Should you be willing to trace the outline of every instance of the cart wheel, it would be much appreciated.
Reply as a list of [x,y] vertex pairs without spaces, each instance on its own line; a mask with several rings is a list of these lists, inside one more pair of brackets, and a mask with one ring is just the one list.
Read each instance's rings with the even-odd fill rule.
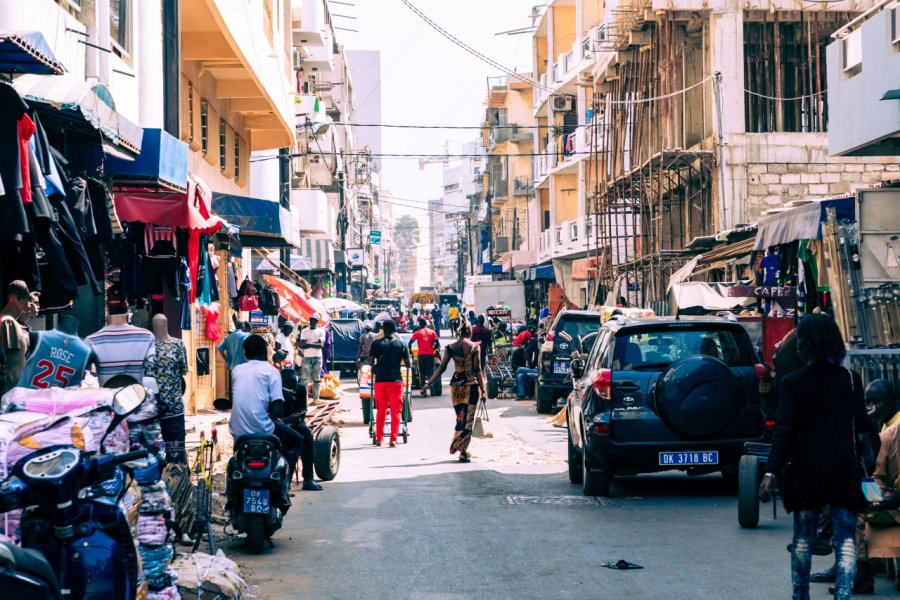
[[757,456],[747,454],[740,457],[738,481],[739,486],[738,497],[738,515],[739,525],[744,528],[756,528],[759,522],[759,501],[758,497],[759,473],[759,461]]
[[405,424],[402,428],[402,430],[401,434],[403,439],[403,443],[406,444],[408,443],[408,435],[409,437],[408,430],[408,429]]
[[494,378],[489,378],[487,384],[487,397],[490,399],[494,399],[498,397],[499,393],[499,380]]
[[331,426],[326,426],[315,435],[314,448],[315,453],[314,464],[315,471],[321,481],[330,481],[334,479],[338,472],[340,465],[340,458],[341,450],[340,437],[337,429]]

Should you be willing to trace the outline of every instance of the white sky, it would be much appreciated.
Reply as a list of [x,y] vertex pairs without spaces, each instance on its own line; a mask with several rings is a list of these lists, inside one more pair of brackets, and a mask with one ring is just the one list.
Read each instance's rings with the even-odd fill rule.
[[[488,77],[503,74],[449,41],[423,21],[399,0],[342,0],[329,2],[335,26],[358,30],[359,34],[337,29],[337,40],[349,50],[381,50],[382,124],[480,125],[483,119]],[[531,10],[538,0],[411,0],[416,7],[443,28],[470,46],[505,66],[523,72],[531,71],[531,34],[494,35],[498,32],[529,26]],[[440,197],[442,189],[442,167],[439,163],[428,165],[420,172],[417,159],[383,158],[382,187],[395,195],[397,203],[426,207],[428,199]],[[462,144],[478,136],[478,130],[417,130],[382,128],[382,151],[386,153],[412,153],[441,154],[446,140],[450,154],[460,153]],[[393,217],[409,214],[420,218],[421,238],[418,284],[429,281],[427,255],[428,225],[425,211],[394,204]],[[343,18],[335,15],[350,15],[357,19]]]

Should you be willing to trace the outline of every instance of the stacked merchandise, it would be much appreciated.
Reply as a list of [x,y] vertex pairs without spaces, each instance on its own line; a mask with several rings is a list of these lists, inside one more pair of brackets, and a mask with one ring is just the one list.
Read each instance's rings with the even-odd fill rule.
[[[126,464],[134,474],[134,480],[119,501],[129,523],[142,564],[141,587],[147,589],[147,600],[173,600],[179,598],[176,579],[169,567],[174,555],[174,525],[171,499],[161,473],[164,446],[157,416],[158,412],[156,401],[151,392],[139,409],[105,438],[103,451],[118,455],[133,450],[147,449],[149,457]],[[116,389],[92,388],[68,388],[30,389],[17,387],[4,395],[0,404],[0,467],[0,478],[5,479],[14,465],[24,457],[37,450],[55,445],[70,445],[84,451],[93,452],[100,450],[100,442],[113,420],[112,402]],[[99,499],[116,497],[126,479],[122,474],[85,492]],[[12,511],[0,517],[0,533],[7,539],[18,540],[21,511]]]
[[177,574],[179,591],[183,600],[240,600],[257,597],[256,589],[245,581],[237,564],[229,559],[220,550],[214,555],[198,552],[187,555],[181,555],[172,562],[172,570]]
[[174,513],[167,485],[162,476],[162,460],[164,456],[164,444],[159,424],[157,403],[155,395],[149,395],[138,411],[128,416],[127,420],[131,450],[146,450],[151,454],[146,458],[129,463],[139,490],[140,501],[134,539],[141,558],[143,579],[148,587],[147,600],[166,600],[180,598],[176,586],[177,580],[170,567],[174,554]]

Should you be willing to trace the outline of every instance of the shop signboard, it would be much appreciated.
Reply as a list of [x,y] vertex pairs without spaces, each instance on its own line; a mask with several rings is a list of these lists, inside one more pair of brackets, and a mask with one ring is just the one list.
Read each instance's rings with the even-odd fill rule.
[[268,318],[261,310],[254,310],[249,312],[249,322],[252,327],[264,327],[269,325]]

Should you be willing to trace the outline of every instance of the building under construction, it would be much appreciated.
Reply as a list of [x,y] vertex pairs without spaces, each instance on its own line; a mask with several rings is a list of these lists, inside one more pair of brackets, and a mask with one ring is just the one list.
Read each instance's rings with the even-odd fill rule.
[[[807,3],[779,1],[754,4],[720,0],[624,0],[617,2],[572,0],[552,2],[537,18],[535,38],[535,112],[539,124],[555,125],[561,135],[537,139],[540,151],[554,156],[535,160],[536,203],[534,210],[548,213],[542,221],[539,258],[552,261],[568,297],[579,304],[603,303],[609,294],[642,306],[665,300],[669,276],[697,252],[689,250],[692,240],[734,228],[795,200],[849,193],[854,188],[897,177],[896,165],[883,158],[836,158],[827,155],[828,111],[825,92],[825,47],[834,31],[874,3],[866,2]],[[577,188],[578,217],[571,219],[571,198],[561,195],[568,174]]]

